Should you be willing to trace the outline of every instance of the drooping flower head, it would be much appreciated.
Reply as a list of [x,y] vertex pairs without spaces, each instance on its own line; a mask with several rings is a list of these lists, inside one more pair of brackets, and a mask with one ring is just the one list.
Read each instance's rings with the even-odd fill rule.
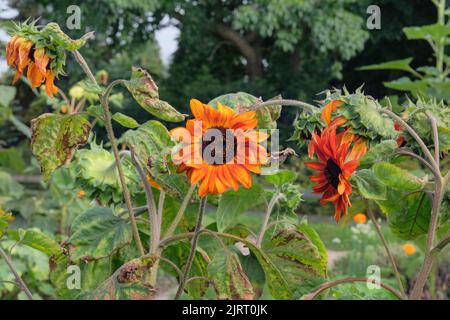
[[323,205],[330,202],[335,205],[335,220],[339,221],[341,217],[342,213],[347,214],[348,208],[351,204],[348,196],[352,193],[352,187],[349,181],[351,175],[359,165],[359,159],[367,152],[367,144],[359,138],[349,132],[349,128],[337,134],[337,126],[333,125],[324,128],[320,134],[314,133],[308,149],[317,156],[318,162],[305,162],[307,166],[319,172],[311,176],[310,180],[317,183],[313,188],[315,194],[323,194],[319,204]]
[[36,28],[35,21],[30,23],[26,22],[20,25],[16,25],[6,49],[6,56],[7,64],[16,70],[16,73],[13,82],[15,84],[25,71],[33,89],[45,84],[45,92],[51,97],[58,92],[58,88],[54,84],[55,77],[64,74],[63,67],[65,63],[65,51],[77,49],[84,45],[89,34],[77,40],[73,40],[63,33],[56,23],[50,23],[40,29]]
[[208,194],[220,194],[231,188],[237,192],[239,184],[246,188],[250,188],[252,184],[252,178],[250,172],[260,173],[260,166],[268,161],[267,151],[260,143],[267,139],[268,135],[260,131],[256,131],[257,121],[256,112],[252,111],[238,113],[229,107],[219,103],[216,109],[193,98],[190,103],[191,110],[195,119],[186,121],[186,127],[180,127],[172,130],[171,134],[174,139],[182,142],[182,146],[178,153],[173,156],[173,160],[179,167],[177,172],[186,172],[192,185],[199,183],[199,195],[204,196]]
[[39,47],[34,43],[23,36],[18,35],[14,35],[8,43],[6,52],[8,65],[16,69],[16,73],[12,83],[15,84],[27,68],[27,72],[26,75],[31,83],[31,87],[34,89],[45,83],[45,90],[47,95],[51,97],[59,91],[54,84],[55,72],[51,67],[52,60],[44,47]]

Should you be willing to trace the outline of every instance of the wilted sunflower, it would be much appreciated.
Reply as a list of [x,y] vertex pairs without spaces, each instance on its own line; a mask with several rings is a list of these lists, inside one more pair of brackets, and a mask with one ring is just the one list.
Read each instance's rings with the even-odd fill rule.
[[179,153],[173,156],[174,163],[179,164],[178,172],[186,172],[192,185],[200,182],[199,195],[204,196],[208,194],[221,194],[229,188],[237,191],[239,182],[244,188],[250,188],[252,184],[252,178],[250,172],[260,173],[260,166],[268,161],[267,150],[258,143],[267,139],[268,135],[260,131],[255,131],[257,124],[256,112],[252,111],[237,113],[232,109],[219,103],[217,110],[195,99],[191,99],[190,107],[195,119],[186,121],[186,128],[182,127],[171,130],[171,136],[182,141],[182,147]]
[[35,44],[32,41],[18,35],[14,35],[8,43],[6,49],[7,61],[8,65],[16,69],[16,73],[13,82],[14,85],[27,68],[27,77],[30,81],[33,89],[38,87],[45,82],[45,90],[47,95],[51,97],[58,92],[58,88],[54,84],[55,72],[50,68],[51,62],[51,58],[46,52],[46,48],[37,48]]
[[[352,187],[349,181],[351,175],[359,165],[359,160],[367,151],[367,144],[356,136],[349,133],[349,129],[336,134],[337,126],[333,125],[324,128],[321,134],[314,133],[308,149],[314,154],[316,154],[319,162],[305,162],[307,166],[319,172],[311,176],[310,180],[317,183],[313,188],[315,194],[323,194],[320,202],[321,206],[331,201],[335,206],[335,220],[339,221],[342,213],[347,214],[348,208],[351,204],[348,196],[352,193]],[[350,152],[348,152],[353,142],[355,142]]]

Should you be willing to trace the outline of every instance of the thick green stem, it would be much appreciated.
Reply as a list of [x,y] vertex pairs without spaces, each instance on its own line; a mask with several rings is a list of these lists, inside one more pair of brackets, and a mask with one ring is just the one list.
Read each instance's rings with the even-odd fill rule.
[[189,255],[184,269],[182,278],[180,279],[180,283],[176,294],[175,299],[179,299],[184,290],[185,285],[190,273],[190,272],[195,255],[197,247],[198,240],[200,235],[201,227],[207,201],[207,197],[206,196],[201,199],[197,221],[194,232],[194,235],[191,242],[191,247]]
[[[126,203],[129,215],[134,239],[136,243],[138,249],[141,255],[145,255],[145,251],[141,241],[138,229],[134,215],[133,208],[129,191],[121,163],[118,149],[117,144],[112,125],[111,115],[109,107],[108,101],[104,94],[99,94],[99,98],[105,114],[105,125],[109,139],[111,144],[120,181],[123,193],[124,198]],[[97,85],[98,84],[92,72],[84,59],[80,53],[76,50],[72,51],[73,55],[74,53],[75,58],[91,82]]]

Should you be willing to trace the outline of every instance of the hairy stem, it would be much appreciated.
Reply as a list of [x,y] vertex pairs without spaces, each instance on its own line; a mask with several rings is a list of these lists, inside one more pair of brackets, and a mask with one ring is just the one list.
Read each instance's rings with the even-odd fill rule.
[[11,271],[20,287],[26,295],[27,296],[29,300],[33,300],[33,296],[31,292],[27,286],[18,273],[11,259],[1,247],[0,250],[0,256],[2,256]]
[[[141,241],[133,211],[133,208],[129,191],[126,181],[122,166],[120,161],[120,157],[118,149],[117,144],[112,125],[111,114],[109,108],[108,100],[105,98],[104,94],[99,94],[99,98],[105,114],[105,125],[109,139],[111,144],[120,181],[123,192],[123,194],[127,207],[129,215],[134,239],[136,243],[138,249],[141,255],[145,255],[145,251]],[[78,50],[71,51],[74,55],[76,60],[80,65],[83,70],[86,74],[90,81],[97,85],[98,84],[92,72],[83,57]]]
[[429,275],[430,271],[435,259],[435,257],[432,252],[434,239],[438,222],[440,207],[443,197],[443,180],[440,176],[435,182],[435,190],[432,203],[432,210],[428,232],[425,252],[425,256],[423,264],[418,276],[415,284],[412,291],[410,298],[415,300],[420,299],[425,285]]
[[147,180],[147,177],[139,161],[133,148],[130,148],[131,152],[131,158],[134,165],[142,181],[144,186],[144,190],[146,198],[146,202],[150,225],[150,243],[149,254],[155,254],[157,250],[160,236],[160,232],[159,219],[158,219],[154,196],[149,183]]
[[[330,288],[338,285],[341,284],[357,282],[368,282],[372,281],[369,278],[365,277],[347,277],[349,278],[345,278],[333,281],[328,282],[323,284],[317,289],[311,293],[305,296],[304,300],[312,300],[318,296],[320,294],[326,290]],[[380,286],[387,290],[393,294],[399,299],[402,300],[402,296],[400,292],[388,285],[384,283],[380,282]]]
[[402,296],[402,299],[407,299],[407,296],[402,283],[400,274],[395,260],[392,254],[385,238],[381,230],[380,226],[376,220],[373,213],[371,209],[367,210],[369,216],[372,221],[375,228],[385,249],[393,269],[398,285],[400,292]]
[[270,201],[266,210],[265,216],[256,242],[256,246],[260,249],[265,234],[270,217],[271,214],[275,205],[281,196],[279,193],[275,193],[272,197]]
[[194,232],[194,235],[191,242],[191,247],[189,255],[184,269],[182,278],[180,279],[180,283],[176,294],[174,299],[179,299],[184,290],[185,284],[189,276],[192,265],[195,255],[198,241],[200,234],[201,227],[205,210],[207,199],[207,195],[201,199],[197,221]]
[[423,141],[411,126],[410,126],[400,117],[388,109],[381,109],[380,111],[387,114],[388,115],[393,119],[398,122],[401,126],[405,128],[408,132],[420,146],[423,152],[428,159],[431,165],[432,165],[438,172],[439,168],[432,155]]

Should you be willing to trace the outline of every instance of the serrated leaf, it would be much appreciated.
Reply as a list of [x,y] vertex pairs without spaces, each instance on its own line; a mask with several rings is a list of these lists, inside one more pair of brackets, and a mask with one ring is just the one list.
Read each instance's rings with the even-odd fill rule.
[[135,259],[126,263],[117,270],[105,281],[99,286],[93,290],[83,293],[79,298],[86,300],[149,300],[153,299],[156,291],[152,286],[148,284],[147,277],[154,262],[154,260],[150,258],[146,258],[144,259]]
[[230,190],[221,195],[216,215],[217,225],[218,231],[222,231],[229,227],[231,227],[238,223],[238,217],[247,210],[263,202],[263,188],[259,185],[255,184],[250,189],[240,188],[238,191]]
[[430,40],[439,41],[443,37],[450,35],[450,26],[447,25],[443,25],[439,23],[434,23],[436,24],[427,25],[416,27],[409,27],[403,28],[403,32],[404,32],[408,40]]
[[71,255],[75,260],[84,259],[99,259],[109,256],[127,244],[131,243],[132,238],[131,227],[127,221],[114,215],[110,208],[100,207],[94,207],[80,215],[72,222],[72,235],[68,241],[75,247]]
[[15,87],[11,86],[0,85],[0,106],[6,107],[10,106],[10,105],[14,99],[16,92],[17,91]]
[[20,244],[28,246],[44,253],[50,256],[57,255],[61,253],[61,249],[59,244],[54,240],[42,232],[38,229],[32,228],[34,229],[26,229],[10,230],[8,233],[11,239],[20,242]]
[[408,58],[404,59],[394,60],[377,64],[367,65],[356,69],[359,70],[364,71],[371,70],[397,70],[408,71],[408,72],[413,70],[410,65],[410,64],[413,59],[414,58]]
[[124,127],[132,129],[139,127],[139,123],[134,119],[119,112],[116,112],[112,117],[112,119]]
[[411,174],[407,171],[393,164],[385,162],[380,162],[375,164],[372,168],[375,176],[387,186],[397,190],[411,191],[415,191],[421,189],[424,183],[417,177]]
[[409,240],[414,239],[423,234],[427,234],[431,213],[431,201],[427,194],[423,192],[417,192],[407,195],[402,196],[395,192],[390,192],[388,195],[388,199],[384,201],[377,201],[377,203],[385,214],[387,214],[389,226],[394,234],[402,239]]
[[307,232],[311,232],[311,229],[306,230],[285,229],[279,231],[272,237],[264,243],[263,248],[273,262],[282,273],[286,280],[293,295],[293,298],[299,298],[303,295],[309,292],[315,287],[326,280],[327,276],[327,256],[319,237],[314,235],[314,242],[308,237]]
[[144,168],[148,168],[153,178],[167,193],[183,198],[189,187],[185,177],[176,173],[176,170],[168,161],[171,150],[174,144],[166,127],[158,121],[151,120],[141,125],[137,130],[128,130],[123,136],[123,141],[135,150],[138,158]]
[[211,279],[217,295],[217,299],[222,300],[252,300],[254,297],[254,291],[251,283],[244,271],[241,265],[238,255],[234,252],[228,249],[224,251],[218,251],[207,268],[209,277]]
[[418,94],[418,93],[426,91],[428,86],[426,81],[422,80],[415,80],[413,81],[406,77],[402,77],[396,80],[385,82],[383,82],[383,85],[388,88],[397,90],[402,91],[409,91],[414,94]]
[[366,166],[380,161],[389,159],[398,149],[397,141],[393,140],[384,140],[379,143],[374,145],[370,147],[368,151],[360,160],[360,166]]
[[297,177],[297,173],[294,172],[289,170],[280,170],[275,173],[275,174],[267,175],[266,174],[265,179],[270,183],[278,187],[280,187],[284,184],[286,183],[290,183],[295,181]]
[[378,200],[382,200],[386,199],[386,187],[375,175],[371,169],[363,169],[356,172],[352,177],[356,182],[358,190],[363,197],[367,199]]
[[80,145],[84,145],[87,141],[91,127],[91,125],[84,115],[66,115],[64,116],[46,113],[31,121],[31,130],[32,134],[31,147],[33,153],[39,162],[44,179],[48,179],[53,171],[59,167],[70,162],[75,151]]
[[133,66],[131,80],[124,82],[128,90],[132,95],[135,100],[143,109],[160,119],[171,122],[179,122],[184,120],[185,116],[179,112],[168,103],[165,101],[159,99],[159,90],[151,76],[146,70],[139,68],[134,68]]

